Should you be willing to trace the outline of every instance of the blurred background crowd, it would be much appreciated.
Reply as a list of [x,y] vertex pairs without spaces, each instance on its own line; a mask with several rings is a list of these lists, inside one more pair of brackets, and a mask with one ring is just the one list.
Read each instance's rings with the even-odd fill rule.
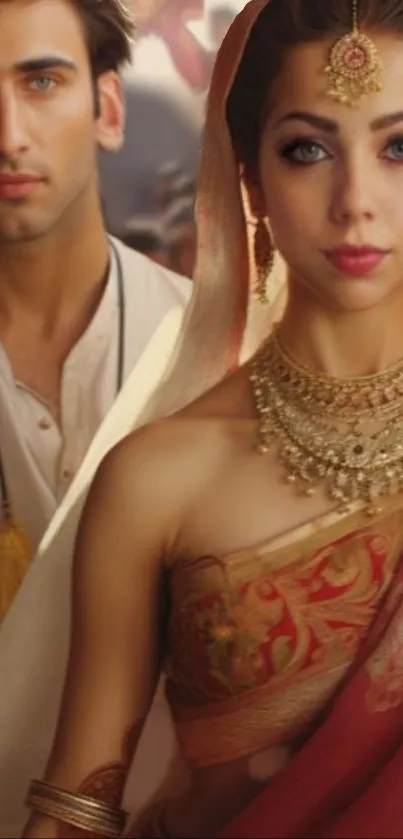
[[235,16],[246,4],[245,0],[126,0],[137,23],[137,35],[133,47],[133,62],[125,74],[124,81],[127,113],[125,146],[118,154],[100,156],[103,205],[109,230],[131,247],[180,273],[190,276],[193,272],[196,238],[194,215],[196,177],[207,94],[213,65],[219,46]]

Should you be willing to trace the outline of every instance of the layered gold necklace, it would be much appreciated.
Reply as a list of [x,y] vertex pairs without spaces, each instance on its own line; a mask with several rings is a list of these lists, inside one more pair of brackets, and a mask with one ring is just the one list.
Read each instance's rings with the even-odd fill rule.
[[275,331],[253,361],[251,377],[259,420],[259,451],[266,453],[274,447],[285,470],[286,480],[304,494],[313,495],[320,486],[324,487],[329,497],[337,503],[341,513],[347,512],[355,501],[364,501],[369,515],[373,515],[381,509],[382,498],[403,490],[403,360],[393,367],[381,373],[352,379],[342,379],[314,373],[297,362],[284,347]]

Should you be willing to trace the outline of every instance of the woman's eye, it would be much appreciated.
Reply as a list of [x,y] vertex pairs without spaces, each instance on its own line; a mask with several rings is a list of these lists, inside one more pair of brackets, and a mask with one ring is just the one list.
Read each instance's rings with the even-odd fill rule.
[[55,80],[47,76],[40,76],[31,80],[29,84],[30,87],[35,89],[40,92],[50,90],[55,84]]
[[385,150],[383,156],[388,158],[390,160],[398,162],[403,162],[403,136],[394,140],[387,145]]
[[287,145],[282,151],[282,156],[291,162],[299,164],[307,164],[316,163],[328,158],[328,155],[324,149],[317,143],[310,141],[295,141],[292,143]]

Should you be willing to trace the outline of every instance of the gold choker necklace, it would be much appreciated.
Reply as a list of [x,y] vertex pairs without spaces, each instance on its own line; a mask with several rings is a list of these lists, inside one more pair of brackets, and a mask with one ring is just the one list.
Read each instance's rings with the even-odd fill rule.
[[324,486],[329,497],[338,503],[340,512],[348,512],[353,502],[364,500],[369,516],[379,512],[381,498],[403,490],[403,360],[392,368],[379,374],[351,379],[340,379],[324,375],[316,375],[295,361],[274,333],[253,361],[251,378],[259,420],[259,450],[264,454],[275,446],[289,482],[305,495],[313,495],[319,486]]

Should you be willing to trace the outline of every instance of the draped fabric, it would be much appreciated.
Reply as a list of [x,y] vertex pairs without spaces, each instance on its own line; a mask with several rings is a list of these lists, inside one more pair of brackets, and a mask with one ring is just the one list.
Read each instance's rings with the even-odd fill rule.
[[257,304],[253,289],[254,267],[251,255],[249,230],[251,221],[238,163],[233,148],[226,118],[227,100],[252,27],[269,0],[251,0],[237,17],[227,33],[217,57],[208,100],[203,146],[199,173],[196,211],[198,240],[192,299],[172,361],[164,381],[147,407],[142,420],[163,416],[178,410],[216,384],[241,361],[250,356],[267,335],[274,320],[281,311],[285,288],[285,267],[279,258],[268,282],[268,305]]
[[401,790],[403,762],[403,568],[401,564],[365,645],[346,682],[321,724],[284,770],[275,777],[245,811],[220,834],[220,839],[296,839],[300,837],[323,839],[380,839],[386,837],[393,839],[403,836],[403,798]]

